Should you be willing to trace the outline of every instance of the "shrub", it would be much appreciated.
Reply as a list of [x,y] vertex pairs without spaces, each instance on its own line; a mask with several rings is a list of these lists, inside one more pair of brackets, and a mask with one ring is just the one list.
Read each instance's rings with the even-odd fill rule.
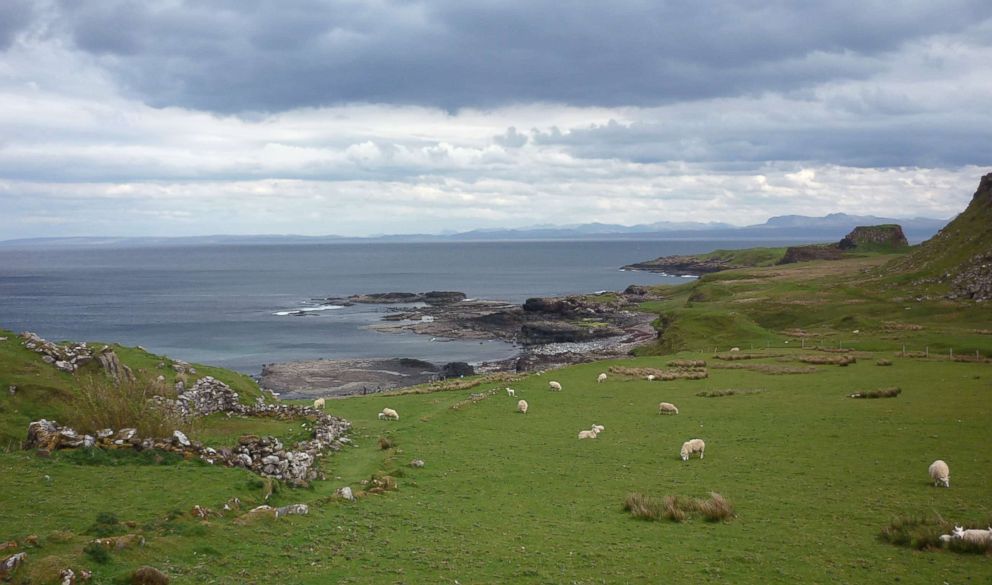
[[167,396],[174,393],[161,383],[144,380],[126,380],[116,381],[100,373],[81,379],[69,410],[69,425],[80,431],[91,433],[104,428],[118,429],[130,427],[136,428],[140,437],[168,437],[175,429],[188,430],[188,426],[177,413],[164,409],[151,400],[155,396]]
[[110,554],[107,549],[95,542],[91,542],[84,547],[83,552],[92,561],[99,564],[106,564],[110,559]]
[[122,533],[123,529],[117,516],[110,512],[100,512],[97,516],[94,522],[85,532],[98,537],[104,537],[116,535]]

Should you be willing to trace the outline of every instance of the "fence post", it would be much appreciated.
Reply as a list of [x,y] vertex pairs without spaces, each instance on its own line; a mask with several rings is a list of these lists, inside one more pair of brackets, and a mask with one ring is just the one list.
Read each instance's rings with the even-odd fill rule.
[[928,358],[929,356],[929,348],[927,345],[925,348],[925,357]]

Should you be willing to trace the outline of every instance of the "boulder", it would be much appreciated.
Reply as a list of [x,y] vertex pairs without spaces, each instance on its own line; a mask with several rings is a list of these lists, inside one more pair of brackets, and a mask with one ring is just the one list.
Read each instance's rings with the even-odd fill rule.
[[21,552],[6,557],[0,560],[0,579],[5,580],[9,579],[13,574],[27,558],[27,553]]
[[307,515],[309,512],[309,508],[307,504],[300,503],[276,508],[276,517],[279,518],[289,515]]
[[352,490],[350,486],[346,486],[336,490],[335,495],[345,500],[350,501],[355,501],[355,497]]

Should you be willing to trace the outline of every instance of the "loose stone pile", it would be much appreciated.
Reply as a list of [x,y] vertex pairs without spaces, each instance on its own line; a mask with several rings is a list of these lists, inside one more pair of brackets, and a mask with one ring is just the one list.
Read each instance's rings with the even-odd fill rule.
[[190,440],[178,429],[170,438],[140,437],[134,428],[100,430],[95,435],[81,434],[72,429],[44,419],[30,423],[25,447],[49,452],[56,449],[77,448],[133,449],[139,451],[154,449],[179,453],[188,459],[197,458],[209,463],[245,468],[261,475],[285,481],[297,487],[323,477],[315,464],[326,450],[338,451],[349,442],[345,435],[351,425],[348,421],[313,408],[276,404],[267,404],[260,398],[255,405],[248,406],[238,402],[236,393],[224,383],[206,376],[174,401],[158,397],[157,401],[164,406],[174,408],[192,417],[222,411],[234,415],[275,418],[281,420],[307,419],[312,426],[312,439],[301,441],[289,450],[275,437],[242,436],[234,448],[215,449]]
[[20,336],[23,340],[23,346],[42,355],[42,359],[47,363],[52,364],[60,370],[70,373],[75,372],[78,368],[94,359],[94,351],[84,343],[71,343],[64,345],[59,345],[44,339],[32,332],[23,332]]

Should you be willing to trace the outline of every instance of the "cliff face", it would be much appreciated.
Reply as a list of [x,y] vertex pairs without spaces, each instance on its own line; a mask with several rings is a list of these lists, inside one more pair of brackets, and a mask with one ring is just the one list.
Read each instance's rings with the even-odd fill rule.
[[952,299],[968,299],[978,301],[992,300],[992,172],[981,178],[978,188],[967,208],[936,235],[906,257],[893,264],[892,270],[903,273],[913,278],[912,284],[928,295],[942,295]]

